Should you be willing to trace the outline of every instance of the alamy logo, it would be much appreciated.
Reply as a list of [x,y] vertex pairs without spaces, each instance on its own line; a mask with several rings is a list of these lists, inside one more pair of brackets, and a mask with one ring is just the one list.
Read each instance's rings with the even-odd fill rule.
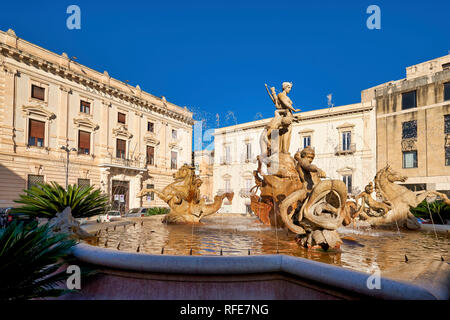
[[376,29],[381,29],[381,11],[379,6],[375,5],[371,5],[367,8],[366,13],[372,15],[368,17],[368,18],[366,22],[367,28],[371,30]]
[[72,14],[67,18],[66,22],[66,25],[69,30],[77,29],[81,29],[81,10],[79,6],[75,5],[70,5],[69,7],[68,5],[66,12],[68,14]]
[[371,290],[376,289],[381,289],[381,273],[379,269],[378,269],[370,276],[369,276],[366,282],[366,284],[367,288]]
[[76,289],[81,289],[81,271],[79,266],[75,265],[71,265],[67,268],[66,272],[67,274],[71,274],[66,281],[66,284],[67,288],[71,290]]

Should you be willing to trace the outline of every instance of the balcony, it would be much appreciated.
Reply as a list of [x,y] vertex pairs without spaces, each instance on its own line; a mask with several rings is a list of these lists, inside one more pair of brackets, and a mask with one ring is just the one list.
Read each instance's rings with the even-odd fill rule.
[[335,155],[343,155],[352,154],[356,152],[356,145],[357,144],[353,143],[348,146],[348,147],[344,149],[342,144],[341,146],[341,144],[335,147]]
[[99,164],[99,167],[110,167],[129,170],[142,171],[147,171],[145,158],[144,160],[134,159],[120,158],[114,157],[109,157],[101,159],[101,164]]
[[250,198],[250,197],[252,193],[250,192],[250,188],[241,188],[239,194],[240,197],[245,198]]
[[218,189],[217,194],[220,195],[224,194],[225,193],[230,193],[234,191],[230,188],[231,189]]

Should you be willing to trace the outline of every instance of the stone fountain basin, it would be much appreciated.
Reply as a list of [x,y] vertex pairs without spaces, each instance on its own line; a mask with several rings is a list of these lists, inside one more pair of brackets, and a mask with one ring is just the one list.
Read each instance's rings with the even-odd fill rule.
[[360,299],[364,298],[385,299],[449,299],[449,265],[444,262],[435,261],[427,265],[406,264],[397,272],[386,272],[386,275],[402,275],[401,280],[382,275],[380,281],[380,289],[369,289],[367,285],[369,274],[302,258],[284,255],[222,256],[191,256],[157,255],[127,252],[93,246],[81,243],[73,247],[73,254],[78,260],[92,265],[99,270],[99,274],[83,279],[80,292],[62,296],[61,299],[129,299],[142,300],[147,299],[182,300],[225,300],[280,299],[284,300],[345,299]]

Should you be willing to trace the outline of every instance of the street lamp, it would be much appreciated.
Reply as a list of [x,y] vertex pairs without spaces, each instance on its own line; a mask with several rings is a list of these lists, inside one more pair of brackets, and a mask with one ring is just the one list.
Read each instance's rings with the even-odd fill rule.
[[69,155],[71,151],[77,152],[76,151],[78,150],[74,148],[69,149],[68,144],[65,146],[61,146],[61,149],[65,151],[66,151],[67,155],[66,166],[66,191],[68,188],[68,183],[69,165]]

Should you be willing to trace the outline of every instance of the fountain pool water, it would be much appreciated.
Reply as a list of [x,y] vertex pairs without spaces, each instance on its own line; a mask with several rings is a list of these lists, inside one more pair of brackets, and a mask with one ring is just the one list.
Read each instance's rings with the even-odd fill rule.
[[422,232],[402,230],[372,229],[354,229],[350,227],[343,227],[338,230],[344,241],[340,251],[330,251],[326,252],[301,248],[293,240],[295,236],[279,229],[275,229],[261,224],[255,216],[243,216],[239,214],[216,214],[202,219],[203,224],[191,225],[169,225],[162,223],[163,216],[155,216],[143,218],[133,218],[137,224],[102,231],[96,239],[87,242],[91,245],[115,249],[120,245],[120,252],[136,252],[139,246],[139,253],[159,255],[164,247],[164,255],[204,256],[209,255],[238,256],[274,254],[278,253],[291,256],[305,258],[363,272],[372,272],[376,269],[383,270],[399,267],[405,264],[405,254],[410,262],[417,262],[433,260],[440,261],[441,257],[448,261],[449,242],[447,233]]

